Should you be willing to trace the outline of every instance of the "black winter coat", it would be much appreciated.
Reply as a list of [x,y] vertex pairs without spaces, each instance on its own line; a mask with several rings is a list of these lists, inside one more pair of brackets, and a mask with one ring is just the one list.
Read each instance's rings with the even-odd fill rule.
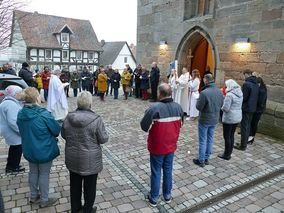
[[149,71],[146,71],[144,74],[142,73],[141,72],[142,78],[140,85],[140,89],[149,89],[149,81],[148,74],[149,76]]
[[[121,77],[119,73],[113,73],[111,77],[111,80],[112,86],[114,89],[118,89],[120,87],[120,83]],[[116,82],[113,81],[116,80]]]
[[255,76],[252,76],[248,77],[242,87],[243,97],[242,111],[245,112],[256,112],[258,100],[259,87],[257,83],[256,78]]
[[[91,79],[90,81],[91,75],[91,73],[87,71],[88,72],[84,72],[84,70],[81,75],[82,81],[82,86],[87,86],[91,85]],[[85,77],[85,80],[82,79]]]
[[137,68],[134,70],[135,82],[136,85],[141,83],[141,81],[140,77],[142,73],[142,70]]
[[260,88],[259,86],[259,92],[258,97],[257,108],[256,112],[261,113],[263,113],[266,109],[267,93],[267,89],[265,87],[261,86]]
[[154,67],[156,68],[152,68],[150,75],[152,77],[150,78],[151,84],[156,83],[154,84],[158,84],[160,76],[160,71],[158,67]]
[[20,77],[26,82],[29,87],[33,87],[34,85],[34,81],[32,73],[32,71],[30,71],[24,68],[22,68],[19,72],[19,77]]

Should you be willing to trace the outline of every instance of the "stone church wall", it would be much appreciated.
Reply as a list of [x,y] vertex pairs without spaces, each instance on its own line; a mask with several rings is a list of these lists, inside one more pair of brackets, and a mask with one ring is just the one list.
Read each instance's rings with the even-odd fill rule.
[[[202,29],[210,39],[215,53],[215,60],[214,73],[217,85],[221,87],[226,79],[232,78],[243,84],[242,70],[249,68],[258,76],[262,77],[268,88],[268,109],[261,122],[260,130],[265,133],[273,134],[277,137],[284,139],[284,35],[284,1],[276,0],[198,0],[138,0],[137,39],[137,62],[150,69],[150,65],[153,61],[157,61],[161,71],[163,81],[169,73],[169,63],[176,60],[181,60],[177,58],[180,44],[188,32],[195,27]],[[249,38],[249,43],[250,47],[246,49],[239,49],[234,41],[238,38]],[[213,6],[211,12],[205,11],[201,14],[197,15],[199,9],[195,9],[198,3],[207,4],[209,8]],[[167,41],[168,45],[166,49],[161,49],[159,45],[160,41]]]

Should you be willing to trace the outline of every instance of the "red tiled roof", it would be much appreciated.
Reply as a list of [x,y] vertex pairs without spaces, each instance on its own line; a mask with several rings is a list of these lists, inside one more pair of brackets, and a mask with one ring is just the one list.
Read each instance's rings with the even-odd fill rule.
[[73,32],[70,36],[70,48],[76,50],[102,51],[103,51],[101,45],[98,41],[97,37],[90,22],[90,21],[55,16],[36,13],[31,13],[18,10],[14,12],[14,18],[18,21],[23,38],[26,43],[27,47],[52,48],[62,48],[56,38],[55,33],[58,33],[66,24]]

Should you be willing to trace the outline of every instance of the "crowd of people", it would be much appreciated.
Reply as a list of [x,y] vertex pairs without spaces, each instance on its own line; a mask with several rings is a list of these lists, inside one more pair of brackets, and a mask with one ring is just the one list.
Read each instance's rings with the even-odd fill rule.
[[[19,75],[25,80],[29,87],[23,91],[19,86],[10,85],[5,90],[6,96],[0,105],[1,131],[6,142],[9,146],[9,150],[6,168],[6,173],[22,172],[26,169],[20,165],[22,153],[29,163],[30,204],[39,203],[41,208],[54,204],[57,200],[48,196],[50,170],[54,159],[60,154],[57,142],[59,134],[65,139],[65,162],[70,174],[71,211],[95,212],[97,207],[93,207],[96,195],[96,186],[98,174],[102,169],[102,156],[101,145],[108,141],[108,136],[101,117],[91,110],[92,106],[92,95],[98,95],[103,102],[104,96],[113,94],[114,99],[118,99],[118,88],[122,85],[125,99],[132,95],[134,89],[136,98],[148,99],[148,90],[151,85],[152,102],[160,101],[150,106],[146,111],[140,123],[142,131],[148,132],[147,146],[150,153],[151,178],[151,190],[146,198],[152,206],[156,206],[158,201],[161,178],[161,170],[163,170],[163,196],[166,203],[171,202],[172,176],[173,161],[181,128],[185,119],[192,122],[198,118],[198,137],[199,147],[198,158],[193,159],[193,163],[201,167],[208,165],[213,148],[214,133],[220,118],[223,124],[224,152],[218,155],[221,159],[230,160],[234,149],[245,151],[248,144],[252,144],[257,130],[257,125],[266,106],[267,90],[263,80],[254,76],[251,70],[243,70],[245,81],[242,87],[233,79],[226,79],[224,89],[218,89],[215,83],[213,74],[209,71],[201,78],[199,71],[195,69],[190,73],[187,68],[183,68],[180,77],[174,69],[169,76],[168,82],[159,85],[160,73],[157,63],[153,62],[151,72],[139,64],[134,71],[127,65],[121,75],[117,69],[113,70],[110,64],[105,70],[103,66],[97,68],[94,73],[90,73],[86,68],[80,73],[76,70],[70,74],[67,68],[50,72],[48,67],[44,67],[43,73],[37,71],[34,77],[27,63],[23,63]],[[73,89],[74,95],[77,99],[77,109],[69,113],[67,99],[69,95],[69,85]],[[240,143],[234,144],[235,129],[240,122],[240,129],[241,139]],[[40,95],[40,89],[44,89],[44,98],[47,103],[47,109],[40,107],[42,101]],[[83,207],[81,202],[82,185],[83,183],[85,203]],[[11,72],[6,64],[6,73]]]

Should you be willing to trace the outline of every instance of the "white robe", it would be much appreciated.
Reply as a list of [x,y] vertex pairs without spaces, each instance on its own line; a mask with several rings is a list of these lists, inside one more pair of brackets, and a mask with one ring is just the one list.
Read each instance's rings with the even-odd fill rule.
[[199,90],[200,82],[199,78],[196,78],[192,81],[191,79],[188,84],[189,91],[190,89],[189,96],[188,105],[187,110],[188,108],[187,114],[191,117],[197,117],[199,115],[199,111],[196,108],[197,98],[198,100],[199,94]]
[[178,79],[177,89],[175,97],[175,101],[176,103],[180,104],[184,112],[187,113],[188,97],[188,86],[189,74],[188,72],[186,73],[181,75]]
[[50,80],[48,94],[47,106],[47,110],[55,117],[55,120],[61,120],[65,118],[67,116],[68,112],[68,105],[66,97],[64,90],[64,86],[63,85],[59,78],[55,75],[52,75]]
[[174,76],[170,79],[169,84],[170,85],[172,92],[172,99],[175,100],[175,98],[177,87],[175,81],[176,81],[176,77]]

